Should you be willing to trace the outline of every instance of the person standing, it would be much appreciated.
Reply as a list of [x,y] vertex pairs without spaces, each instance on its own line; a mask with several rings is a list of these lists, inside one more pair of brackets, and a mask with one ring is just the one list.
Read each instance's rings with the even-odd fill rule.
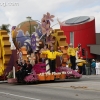
[[100,74],[99,73],[99,61],[97,59],[96,64],[96,75]]
[[35,58],[35,63],[36,65],[39,61],[39,53],[37,52],[35,52],[35,56],[36,60]]
[[18,52],[17,50],[18,59],[22,64],[23,59],[22,56],[22,52],[20,48]]
[[23,81],[25,76],[25,73],[27,66],[26,60],[24,60],[20,63],[17,62],[17,65],[20,66],[20,71],[19,69],[16,73],[16,75],[18,82],[19,82]]
[[56,56],[58,55],[59,56],[63,54],[64,53],[62,53],[55,51],[54,50],[53,46],[51,46],[51,49],[46,51],[42,51],[42,54],[47,54],[47,57],[49,61],[50,70],[51,74],[53,72],[55,72],[56,60]]
[[[63,61],[61,60],[63,60],[62,55],[61,56],[57,56],[56,59],[56,66],[59,67],[61,66]],[[61,49],[62,48],[58,47],[58,52],[62,53]]]
[[91,68],[92,73],[90,74],[95,75],[96,74],[96,70],[95,67],[96,69],[96,64],[94,59],[92,59]]
[[79,70],[79,74],[82,74],[83,72],[83,62],[81,62],[77,63],[77,65]]
[[98,71],[99,76],[100,74],[100,62],[99,60]]
[[76,51],[78,50],[78,46],[77,48],[74,48],[72,43],[70,43],[68,48],[67,52],[70,57],[71,67],[71,69],[75,70],[76,68]]
[[27,61],[26,73],[26,77],[27,76],[29,72],[30,74],[32,70],[32,64],[30,64],[30,61]]

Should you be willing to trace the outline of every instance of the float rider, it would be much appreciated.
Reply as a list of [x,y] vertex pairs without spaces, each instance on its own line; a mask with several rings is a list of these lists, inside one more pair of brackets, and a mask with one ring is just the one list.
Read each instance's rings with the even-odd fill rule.
[[78,68],[79,70],[79,74],[83,74],[84,72],[84,64],[86,64],[86,61],[82,59],[84,58],[82,57],[79,59],[83,61],[77,63]]
[[75,70],[76,68],[76,51],[78,50],[78,46],[77,48],[74,48],[72,43],[70,43],[68,48],[67,51],[67,52],[70,57],[71,67],[71,69]]
[[54,47],[52,46],[51,45],[51,49],[46,51],[42,51],[42,54],[47,54],[47,57],[49,61],[50,70],[51,74],[53,72],[55,72],[56,60],[56,56],[58,56],[56,55],[61,56],[62,54],[64,54],[56,51],[54,51]]

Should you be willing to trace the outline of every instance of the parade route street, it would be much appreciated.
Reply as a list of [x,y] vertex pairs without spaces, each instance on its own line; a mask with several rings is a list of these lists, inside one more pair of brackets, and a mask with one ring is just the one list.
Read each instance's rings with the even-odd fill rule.
[[0,82],[0,100],[100,100],[100,75],[87,75],[89,76],[84,76],[79,80],[72,80],[60,81],[52,83],[46,82],[48,83],[43,83],[27,85],[19,85],[11,84]]

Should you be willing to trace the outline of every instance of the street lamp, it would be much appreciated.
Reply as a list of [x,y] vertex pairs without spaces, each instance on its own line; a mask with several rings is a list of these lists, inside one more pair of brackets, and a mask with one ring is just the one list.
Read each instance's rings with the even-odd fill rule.
[[31,36],[31,22],[29,20],[30,28],[30,38]]

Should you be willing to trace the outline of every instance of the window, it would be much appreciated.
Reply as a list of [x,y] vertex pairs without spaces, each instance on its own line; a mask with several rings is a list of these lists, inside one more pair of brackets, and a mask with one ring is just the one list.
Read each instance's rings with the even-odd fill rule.
[[70,32],[70,43],[72,43],[74,48],[74,33],[75,32]]

